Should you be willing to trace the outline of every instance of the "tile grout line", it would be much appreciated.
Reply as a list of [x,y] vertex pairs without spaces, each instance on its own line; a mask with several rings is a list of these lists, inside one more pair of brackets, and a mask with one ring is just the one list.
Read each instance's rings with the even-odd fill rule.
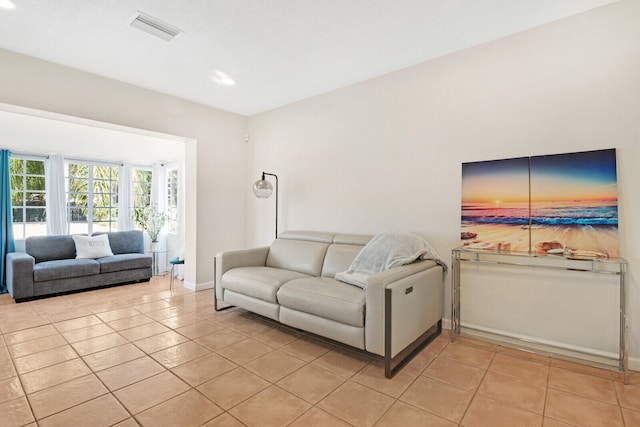
[[[424,411],[438,418],[451,423],[452,421],[440,415],[423,408],[413,405],[412,403],[401,400],[402,396],[422,377],[425,377],[424,373],[438,357],[442,357],[445,359],[452,360],[454,359],[449,359],[441,355],[442,351],[449,345],[450,341],[448,341],[441,349],[437,351],[428,363],[418,372],[416,376],[410,384],[395,400],[394,404],[378,419],[374,425],[381,421],[383,417],[387,414],[396,403],[400,402],[411,407],[419,410]],[[435,381],[442,384],[451,386],[459,389],[460,388],[452,384],[447,383],[431,377],[426,377],[427,379]],[[460,423],[455,423],[458,425]],[[378,390],[373,389],[374,391]]]
[[[142,413],[166,402],[176,397],[195,389],[192,386],[180,378],[168,368],[161,363],[156,360],[147,352],[136,345],[135,341],[131,341],[127,338],[123,336],[123,337],[127,342],[128,344],[132,344],[135,348],[140,350],[144,355],[139,358],[134,360],[141,359],[145,357],[149,357],[161,366],[165,370],[162,372],[151,376],[132,383],[118,389],[121,390],[132,385],[140,383],[148,379],[162,374],[165,372],[167,372],[174,376],[187,385],[190,388],[182,393],[181,393],[166,400],[164,400],[150,407],[143,410],[136,414],[133,414],[121,400],[117,396],[114,391],[110,390],[108,386],[104,383],[100,377],[96,373],[96,377],[100,380],[103,385],[113,397],[125,410],[129,415],[131,419],[139,425],[138,418],[137,420],[136,416]],[[103,370],[109,369],[116,366],[119,366],[127,362],[123,362]],[[124,330],[132,329],[136,328],[140,326],[145,326],[144,325],[138,325],[131,328],[123,329]],[[158,320],[148,317],[153,321],[161,324]],[[138,312],[147,317],[147,313]],[[143,339],[158,335],[156,334],[148,337],[140,338]],[[173,328],[169,327],[170,330],[176,332]],[[112,321],[122,320],[120,319],[116,319]],[[129,306],[133,308],[135,305]],[[165,301],[162,298],[161,301]],[[105,321],[105,324],[109,325]],[[121,331],[115,331],[119,333]],[[103,320],[102,318],[99,319]]]
[[[211,419],[206,421],[206,423],[221,415],[228,412],[210,399],[210,398],[199,391],[196,386],[193,386],[185,381],[172,371],[173,368],[168,368],[161,363],[160,363],[152,357],[152,353],[147,353],[146,351],[135,345],[135,342],[131,342],[126,338],[124,338],[139,349],[144,353],[146,357],[149,357],[161,365],[165,371],[163,372],[168,372],[175,377],[180,381],[185,384],[189,387],[189,389],[170,398],[157,403],[135,415],[131,414],[132,419],[137,420],[136,415],[140,414],[165,403],[168,401],[191,391],[194,391],[201,395],[205,398],[223,411],[222,413]],[[187,342],[192,342],[199,345],[194,339],[185,336],[177,332],[175,328],[162,324],[169,328],[169,330],[179,334],[187,339],[186,343]],[[225,357],[216,352],[215,350],[204,346],[204,347],[211,352],[208,354],[216,354],[221,357]],[[123,387],[124,388],[131,386],[131,385],[139,383],[149,378],[152,378],[153,376],[149,377]],[[193,361],[205,356],[207,355],[203,355],[198,358],[190,360],[182,364],[175,366],[174,368]],[[185,309],[187,313],[195,314],[196,316],[201,317],[196,313]],[[130,413],[129,411],[120,400],[117,401]],[[161,323],[161,321],[156,319],[152,319],[154,322]],[[161,334],[156,334],[148,337],[142,338],[143,339],[152,337]],[[171,348],[180,344],[176,344],[176,345],[168,347],[166,348]],[[160,300],[165,301],[165,298]],[[148,313],[141,313],[145,315]],[[160,350],[159,351],[167,350],[165,349]],[[223,328],[228,329],[226,326]],[[175,315],[170,317],[176,317]],[[114,397],[117,398],[114,393]],[[180,306],[178,305],[172,305],[175,306]],[[171,303],[167,301],[170,305]],[[156,376],[161,374],[157,374]],[[231,414],[228,415],[232,416]]]
[[[315,404],[308,401],[299,396],[295,393],[289,392],[280,385],[278,383],[289,376],[294,374],[305,367],[312,365],[313,362],[329,352],[338,348],[329,349],[319,355],[314,356],[314,358],[308,361],[306,360],[301,360],[305,363],[293,371],[288,373],[284,377],[274,380],[268,380],[260,375],[258,373],[258,376],[266,380],[269,384],[267,387],[275,386],[279,389],[291,394],[310,405],[309,408],[293,420],[290,420],[289,423],[294,422],[304,416],[306,413],[314,408],[322,409],[317,406],[320,402],[345,384],[351,381],[364,387],[377,392],[392,399],[391,404],[387,410],[382,413],[374,423],[374,425],[380,422],[389,412],[393,406],[399,402],[402,396],[418,379],[422,377],[425,371],[440,355],[449,343],[447,343],[443,348],[439,350],[426,366],[422,368],[398,396],[399,397],[395,397],[364,383],[361,383],[355,380],[355,377],[375,361],[370,360],[343,380],[340,384],[330,391]],[[157,301],[164,301],[172,306],[181,308],[185,310],[184,315],[188,313],[203,319],[202,321],[209,321],[215,324],[220,324],[224,329],[220,330],[227,330],[239,332],[247,337],[244,339],[254,339],[263,332],[251,335],[247,335],[241,332],[244,327],[243,325],[239,326],[240,330],[233,324],[233,319],[229,319],[230,323],[226,322],[222,324],[215,320],[216,317],[211,314],[206,314],[206,310],[201,310],[197,308],[200,303],[198,299],[194,298],[190,298],[188,302],[184,298],[180,300],[182,302],[172,302],[172,299],[178,297],[175,295],[170,295],[172,296],[160,297],[159,299],[147,302],[150,303]],[[102,385],[108,392],[98,397],[101,397],[107,394],[111,394],[124,409],[131,419],[137,422],[135,417],[115,396],[114,392],[112,392],[100,378],[97,373],[105,370],[96,371],[85,361],[84,357],[103,351],[113,349],[118,347],[111,347],[88,354],[84,356],[80,356],[76,350],[55,324],[60,322],[54,322],[49,318],[47,313],[48,325],[52,325],[59,335],[61,335],[65,343],[71,347],[75,355],[82,360],[83,364],[88,367],[90,374],[86,374],[96,376]],[[197,389],[199,386],[193,386],[185,381],[177,374],[172,371],[173,368],[168,368],[160,362],[163,369],[163,372],[170,371],[173,376],[187,385],[188,389],[176,395],[140,412],[141,413],[163,404],[168,401],[191,391],[192,390],[196,391],[209,401],[219,407],[212,399]],[[494,349],[492,352],[493,354],[490,362],[486,369],[485,368],[481,379],[472,396],[458,424],[461,425],[462,421],[469,411],[470,406],[474,399],[478,396],[479,388],[482,383],[488,374],[488,372],[494,364],[499,351]],[[551,387],[550,381],[551,369],[554,366],[550,363],[547,365],[549,369],[547,373],[545,385],[545,395],[542,416],[542,421],[543,423],[547,413],[547,408],[549,401],[549,390],[555,387]],[[22,382],[22,376],[17,371],[15,363],[15,359],[11,354],[7,345],[7,351],[11,360],[12,366],[19,380],[33,418],[35,421],[35,415],[27,394],[24,389],[24,385]],[[124,304],[129,307],[133,308],[137,305],[142,305],[147,303],[136,304],[128,302],[137,298],[144,299],[144,294],[140,293],[140,296],[136,296],[134,297],[132,292],[131,297],[127,296],[125,300],[123,297],[114,298],[112,302],[115,304],[119,303]],[[623,425],[626,423],[622,409],[622,404],[620,400],[620,394],[617,389],[615,379],[610,377],[605,379],[612,382],[616,395],[616,401]],[[265,389],[263,389],[230,407],[228,410],[221,407],[222,412],[206,422],[208,422],[224,414],[226,414],[236,420],[238,420],[228,411],[250,399]],[[121,345],[132,344],[137,349],[141,350],[144,355],[132,360],[137,360],[143,357],[150,357],[153,361],[152,353],[148,353],[138,346],[135,341],[131,341],[119,333],[122,331],[113,330],[116,333],[124,339],[126,343]],[[244,369],[244,364],[240,365],[217,351],[235,344],[228,344],[230,345],[216,349],[204,346],[210,352],[206,354],[215,354],[218,356],[230,361]],[[571,369],[559,366],[558,369],[564,369],[581,374],[602,378],[600,376]],[[150,319],[155,322],[164,325],[170,331],[183,335],[176,331],[176,328],[167,325],[161,322],[163,319],[159,320],[155,319]],[[99,319],[101,324],[113,329],[107,322],[98,316],[95,312],[91,311],[91,315],[95,316]],[[301,333],[292,343],[304,337],[314,337],[305,333]],[[260,317],[248,315],[248,319],[252,320],[261,321]],[[176,366],[177,367],[206,356],[205,354],[199,357],[188,361]],[[193,342],[199,345],[202,345],[194,341],[196,340],[185,336],[187,340],[186,342]],[[144,291],[149,293],[149,297],[153,298],[151,288]],[[281,346],[273,348],[273,349],[267,353],[270,353],[277,350],[281,350]],[[38,326],[29,327],[21,330],[27,330],[46,325],[38,325]],[[584,396],[567,391],[567,393],[584,398]],[[59,412],[62,412],[82,404],[82,403],[65,409]],[[587,399],[601,402],[601,400],[592,398],[587,398]],[[331,412],[327,412],[335,417],[342,418]],[[150,338],[160,334],[156,334],[140,339]],[[320,369],[326,370],[323,366],[313,365],[318,367]],[[115,364],[114,367],[118,366],[128,362]],[[268,346],[270,345],[261,341],[256,340]],[[74,380],[70,380],[60,383],[63,384]],[[141,315],[147,315],[147,313],[140,312]],[[82,306],[87,306],[92,304],[82,304]],[[126,329],[132,329],[138,326],[131,327]],[[467,346],[472,346],[465,343],[461,343]],[[421,408],[415,408],[423,411],[425,410]],[[177,314],[176,316],[172,316],[169,318],[178,316],[181,314]],[[215,379],[224,374],[214,377]],[[108,310],[106,311],[113,311],[118,309]],[[184,294],[180,296],[185,296],[188,294]],[[269,325],[274,327],[278,325]],[[4,339],[4,333],[1,338]],[[175,347],[173,345],[167,348]],[[159,310],[153,310],[150,312],[157,311]],[[259,356],[255,359],[262,357],[263,356]],[[85,316],[80,316],[77,318],[84,317]],[[60,385],[60,384],[57,384],[53,387]],[[437,416],[442,419],[445,420],[444,418]],[[203,307],[206,304],[202,303]],[[292,356],[297,358],[297,356],[290,355]],[[241,316],[239,319],[243,319]],[[55,366],[55,364],[50,366]],[[345,419],[344,421],[348,423]]]
[[551,363],[549,363],[549,364],[546,377],[545,386],[545,397],[544,401],[542,417],[542,422],[544,426],[544,421],[546,417],[547,407],[549,396],[549,387],[551,372]]
[[471,405],[478,394],[480,387],[485,379],[488,373],[490,368],[494,361],[497,353],[494,349],[490,362],[484,370],[483,376],[478,384],[475,389],[473,394],[462,415],[457,425],[461,426],[464,419],[468,413]]
[[[25,399],[26,399],[33,417],[35,423],[38,424],[38,420],[35,415],[31,401],[29,398],[30,393],[27,393],[26,389],[22,380],[22,374],[19,374],[16,368],[16,372],[19,378],[24,394]],[[60,331],[47,315],[47,320],[49,321],[48,325],[52,326],[64,341],[78,357],[77,358],[81,359],[83,363],[85,363],[75,349],[70,344]],[[35,392],[31,393],[31,395],[35,393],[49,389],[54,387],[58,385],[64,384],[72,381],[79,378],[76,378],[71,380],[42,389]],[[45,366],[40,368],[26,373],[36,372],[38,370],[46,368]],[[67,361],[63,361],[52,365],[46,367],[52,366],[56,366]],[[15,359],[11,356],[10,356],[13,364],[15,370]],[[64,345],[47,350],[46,351],[55,349],[56,348],[60,348],[64,346]],[[54,414],[50,414],[49,416],[56,415]],[[90,370],[90,367],[86,367]],[[64,410],[69,409],[68,407]],[[40,352],[36,352],[35,354]],[[72,360],[74,359],[69,359]],[[81,378],[83,377],[78,377]],[[76,406],[78,405],[73,405]],[[55,412],[58,413],[60,412]]]
[[[190,389],[181,394],[187,393],[192,390],[198,393],[223,411],[222,413],[205,422],[205,424],[225,414],[229,415],[231,417],[235,420],[244,424],[229,412],[232,409],[252,398],[256,395],[263,391],[267,389],[268,387],[248,396],[243,400],[237,403],[233,406],[228,409],[226,409],[221,406],[214,401],[208,396],[196,388],[201,386],[209,381],[214,380],[217,376],[197,386],[193,386],[185,381],[172,371],[173,367],[172,369],[165,368],[172,374],[181,381],[188,385]],[[237,369],[246,369],[246,368],[223,355],[219,353],[216,349],[210,348],[205,345],[202,346],[206,348],[211,352],[208,354],[214,354],[236,365],[237,367],[228,372],[233,371]],[[220,325],[224,328],[220,330],[230,329],[241,334],[245,336],[245,340],[251,338],[243,333],[233,329],[228,326],[222,324]],[[188,361],[182,364],[178,365],[173,368],[175,368],[194,361],[200,358],[207,357],[204,355],[198,358]],[[203,345],[196,342],[195,339],[202,337],[200,336],[193,339],[185,336],[189,341],[199,345]],[[201,317],[198,313],[187,310],[187,312],[195,315]],[[276,385],[276,384],[264,378],[262,378],[266,381],[271,385]],[[179,334],[177,330],[172,327],[168,327],[173,331]],[[211,321],[217,324],[221,324],[219,323],[205,318],[207,321]],[[236,343],[232,343],[227,346],[221,347],[224,348],[228,347]],[[161,402],[154,406],[155,407],[165,402]],[[225,374],[218,375],[219,377]],[[211,333],[219,332],[215,331]],[[260,356],[255,359],[257,359],[262,356]],[[152,408],[148,408],[148,410]]]
[[[400,394],[398,397],[394,397],[394,401],[386,411],[378,418],[374,424],[374,426],[380,422],[391,410],[398,402],[409,405],[413,407],[414,406],[406,402],[400,400],[403,395],[415,384],[425,371],[433,362],[438,356],[442,350],[442,349],[436,353],[436,354],[422,370],[419,371],[415,377],[409,384]],[[445,418],[441,417],[437,414],[432,414],[444,420],[450,421]],[[377,391],[379,390],[371,389]],[[444,345],[443,350],[445,346]]]
[[[22,389],[23,395],[22,397],[26,400],[29,411],[33,420],[37,425],[37,421],[30,400],[29,400],[21,377],[16,368],[14,359],[10,352],[10,351],[7,345],[6,349],[9,356],[10,361]],[[6,346],[6,340],[4,340],[4,333],[2,336]],[[20,398],[16,398],[15,401]]]
[[[106,391],[107,392],[96,397],[69,407],[49,415],[42,419],[48,418],[57,414],[78,406],[96,399],[109,394],[117,401],[130,416],[133,419],[135,419],[133,415],[130,412],[115,395],[104,383],[96,373],[100,371],[96,371],[85,361],[83,356],[78,353],[78,352],[72,344],[63,334],[63,333],[56,324],[81,318],[90,316],[81,316],[73,318],[67,319],[57,322],[53,322],[52,319],[47,316],[49,323],[46,325],[51,325],[57,332],[62,338],[65,342],[74,352],[82,362],[89,370],[91,374],[84,375],[80,377],[69,380],[37,391],[37,392],[49,389],[60,385],[65,384],[83,377],[91,375],[95,376],[98,381],[102,384]],[[95,312],[89,309],[92,314],[90,315],[99,319],[100,323],[108,327],[124,339],[126,340],[128,344],[133,344],[137,348],[134,343],[130,341],[125,337],[118,333],[120,332],[112,329],[104,319],[99,316],[99,314],[109,311],[115,311],[113,310],[109,310],[102,312]],[[24,385],[20,376],[16,371],[17,375],[21,383],[22,389],[23,387],[24,396],[27,400],[34,419],[37,422],[31,403],[25,390]],[[98,353],[102,351],[108,350],[120,347],[127,344],[120,345],[122,346],[111,347],[107,349],[101,350],[83,355],[86,356]],[[83,326],[77,328],[71,329],[64,332],[71,332],[69,331],[79,330],[83,328]],[[15,364],[14,359],[10,353],[10,357],[15,370]],[[48,366],[53,366],[65,362],[61,362]],[[145,356],[149,356],[147,353],[142,350]],[[125,304],[128,304],[124,301],[121,301]],[[168,368],[163,367],[164,369],[169,370]],[[85,339],[80,341],[86,341]],[[35,392],[30,394],[37,393]],[[58,348],[63,346],[59,346]]]
[[[93,375],[102,385],[106,391],[106,393],[64,409],[57,412],[49,415],[42,419],[45,419],[64,412],[72,408],[74,408],[102,397],[106,395],[111,395],[126,412],[132,419],[133,417],[126,407],[121,403],[102,380],[88,363],[84,359],[73,346],[62,333],[55,324],[55,322],[52,322],[53,327],[56,328],[62,337],[67,343],[71,349],[75,352],[78,357],[84,364],[88,368],[91,373],[86,376]],[[92,316],[98,318],[101,323],[98,323],[105,325],[113,330],[104,320],[97,315],[97,313],[92,312]],[[68,320],[73,320],[89,316],[82,316],[77,318],[67,319]],[[75,328],[69,331],[77,330],[81,329],[86,327]],[[71,380],[64,383],[58,384],[59,385],[67,383],[74,380]],[[88,355],[98,353],[97,352],[86,354]],[[120,346],[118,346],[110,348],[116,348]],[[119,421],[125,421],[127,419]]]
[[[94,374],[105,388],[110,395],[115,399],[124,410],[128,413],[130,418],[139,425],[137,418],[134,416],[139,414],[133,414],[116,395],[114,390],[113,392],[102,380],[93,369],[89,365],[89,369],[91,369]],[[163,372],[168,372],[173,375],[188,386],[190,388],[184,392],[170,398],[164,401],[160,402],[155,405],[140,412],[141,413],[152,408],[162,404],[169,400],[195,389],[185,382],[171,371],[172,370],[159,363],[165,371]],[[131,344],[136,348],[140,350],[144,355],[139,358],[133,360],[141,359],[145,357],[149,357],[155,361],[151,355],[144,350],[137,346],[134,341],[131,341],[127,338],[118,333],[121,331],[117,331],[113,330],[125,339],[127,343]],[[121,388],[125,388],[131,385],[139,383],[149,378],[163,374],[160,373],[153,376],[142,379],[126,386]],[[99,316],[97,316],[97,313],[93,313],[107,326],[110,327],[110,325]],[[123,329],[124,330],[131,329],[144,325],[139,325],[131,328]],[[160,323],[158,320],[150,318],[153,321]],[[147,313],[143,313],[136,310],[141,314],[146,316]],[[113,367],[118,366],[124,364],[122,363],[112,366]],[[170,330],[175,332],[174,328],[169,327]],[[132,308],[136,305],[128,305]],[[122,320],[120,319],[116,319],[112,321]],[[129,304],[125,301],[122,301],[126,304]],[[164,301],[164,298],[159,300]],[[138,305],[143,305],[142,303]],[[127,317],[132,317],[131,315]],[[149,338],[148,336],[144,338]],[[106,368],[105,370],[110,368]],[[156,336],[152,335],[150,336]],[[160,334],[155,334],[158,335]],[[125,345],[127,344],[122,344]],[[128,362],[123,362],[126,363]],[[126,420],[121,420],[124,421]]]
[[[243,399],[227,409],[223,409],[223,412],[236,419],[230,412],[233,408],[237,407],[253,398],[258,394],[273,386],[287,393],[291,394],[297,398],[310,405],[310,407],[296,418],[288,424],[295,422],[298,419],[302,417],[312,409],[316,408],[324,412],[321,408],[317,407],[317,405],[322,399],[315,404],[307,401],[301,397],[294,394],[285,389],[277,383],[303,368],[312,364],[312,362],[318,359],[336,348],[332,343],[328,342],[325,343],[332,346],[324,352],[307,361],[300,359],[297,356],[289,355],[305,363],[298,368],[282,377],[275,380],[272,380],[265,378],[258,373],[248,371],[268,382],[270,384],[266,388],[259,390]],[[284,325],[287,330],[299,335],[297,338],[286,344],[279,347],[272,347],[271,352],[278,350],[282,352],[281,348],[304,337],[309,338],[314,338],[303,331],[293,329]],[[242,369],[247,370],[243,365],[247,363],[239,364],[232,360],[227,358],[224,354],[219,353],[218,351],[231,346],[237,343],[233,343],[217,349],[211,349],[212,352],[228,360],[237,365],[237,369]],[[343,382],[327,393],[326,397],[343,385],[369,364],[368,363],[355,373],[353,373],[351,377],[345,378]],[[232,326],[227,326],[223,324],[224,328],[243,334],[242,332]],[[282,326],[275,322],[268,322],[275,328]],[[352,424],[334,414],[329,414],[342,420],[351,425]],[[246,336],[246,339],[252,339],[259,333],[251,336]],[[325,367],[313,365],[318,368],[326,371]],[[265,355],[261,355],[251,360],[256,360]],[[256,316],[255,319],[262,320],[262,318]],[[268,344],[257,341],[267,345]],[[216,379],[214,378],[208,381]]]
[[[616,380],[612,377],[613,385],[620,414],[622,421],[622,425],[625,426],[627,425],[626,418],[625,418],[622,404],[616,383]],[[623,383],[622,387],[624,388],[627,385]]]
[[[31,401],[29,398],[29,393],[27,393],[24,383],[22,379],[22,374],[18,373],[18,372],[15,366],[15,359],[10,353],[10,358],[20,382],[24,396],[26,400],[32,415],[34,421],[37,425],[39,420],[36,418]],[[65,342],[66,344],[64,345],[69,345],[65,337],[61,334],[59,330],[47,316],[48,321],[51,322],[46,325],[51,325],[62,338]],[[76,379],[78,378],[73,379],[53,386],[44,388],[45,389],[38,390],[35,392],[31,393],[32,394],[45,390],[52,388],[58,385],[67,383]],[[65,362],[60,362],[55,364],[47,366],[47,367],[51,366],[55,366]],[[76,353],[79,359],[80,357],[73,347],[70,346],[75,353]],[[64,346],[60,346],[50,349],[44,351],[46,351],[51,350],[57,348],[63,347]],[[39,368],[39,369],[32,371],[27,372],[27,373],[34,372],[44,368]],[[30,355],[26,355],[22,357],[25,357]],[[37,353],[32,353],[35,354],[40,352],[35,352]],[[52,414],[50,416],[54,415],[56,414]],[[35,340],[30,340],[30,341],[34,341]],[[88,366],[86,367],[90,369]],[[29,329],[31,328],[26,328]]]

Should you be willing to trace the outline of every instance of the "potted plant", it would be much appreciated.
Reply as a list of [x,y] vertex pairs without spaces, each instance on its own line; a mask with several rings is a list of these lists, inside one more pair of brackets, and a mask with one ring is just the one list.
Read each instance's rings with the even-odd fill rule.
[[134,208],[132,218],[136,223],[148,233],[153,247],[158,241],[159,234],[162,228],[168,219],[166,213],[158,211],[156,203],[152,203],[146,206]]

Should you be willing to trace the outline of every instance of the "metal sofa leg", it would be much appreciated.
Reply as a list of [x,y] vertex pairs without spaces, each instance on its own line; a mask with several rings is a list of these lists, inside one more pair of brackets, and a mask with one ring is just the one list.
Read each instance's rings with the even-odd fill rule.
[[218,305],[217,292],[217,285],[216,281],[217,277],[217,263],[215,257],[214,259],[214,310],[217,312],[223,311],[234,307],[236,306],[230,305],[223,307],[219,307]]
[[441,319],[424,333],[394,357],[391,357],[392,348],[392,308],[392,293],[391,289],[385,289],[385,353],[384,357],[385,363],[385,376],[390,379],[418,354],[430,343],[441,334],[442,328],[442,321]]

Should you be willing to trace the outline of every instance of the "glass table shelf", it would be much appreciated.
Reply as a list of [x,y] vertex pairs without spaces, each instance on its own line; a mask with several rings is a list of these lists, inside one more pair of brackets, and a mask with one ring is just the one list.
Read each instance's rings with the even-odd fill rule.
[[152,256],[152,276],[161,276],[167,273],[166,268],[162,269],[160,268],[161,264],[166,266],[167,262],[167,258],[168,250],[151,250],[147,253]]

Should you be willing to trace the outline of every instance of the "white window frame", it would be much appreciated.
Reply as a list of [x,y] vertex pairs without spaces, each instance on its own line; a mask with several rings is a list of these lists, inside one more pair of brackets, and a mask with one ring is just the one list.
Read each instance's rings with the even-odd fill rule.
[[[17,222],[13,221],[13,210],[12,213],[12,222],[14,238],[19,239],[25,239],[31,236],[47,234],[46,225],[46,180],[45,165],[46,157],[42,156],[19,154],[12,153],[10,160],[20,160],[22,163],[22,173],[18,174],[10,174],[14,176],[19,175],[22,179],[22,189],[17,189],[11,188],[12,196],[15,191],[22,193],[22,205],[18,206],[12,206],[12,209],[22,209],[22,221]],[[28,174],[26,170],[26,161],[38,161],[43,163],[43,175]],[[26,222],[27,211],[33,209],[44,209],[45,215],[43,221],[35,222]],[[31,190],[27,188],[27,177],[41,177],[45,183],[45,189],[41,190]],[[27,193],[41,193],[45,201],[45,205],[39,206],[29,206],[27,203]],[[43,228],[43,233],[28,233],[28,225],[39,225]],[[16,233],[16,228],[21,228],[22,233]]]
[[[74,159],[65,159],[65,172],[68,233],[73,234],[79,232],[91,234],[94,232],[94,214],[95,204],[94,181],[94,167],[107,167],[119,171],[119,165],[114,163],[93,161]],[[88,167],[87,186],[87,193],[82,192],[76,194],[86,194],[88,202],[86,218],[87,230],[82,230],[72,229],[73,225],[70,202],[71,192],[71,186],[70,165],[72,164],[84,165]],[[111,176],[109,181],[111,185],[110,202],[109,206],[99,207],[109,209],[110,216],[108,220],[103,222],[109,223],[107,229],[102,231],[117,231],[118,221],[118,196],[118,177]],[[111,217],[112,211],[117,213]],[[116,191],[113,191],[114,187]]]
[[[149,166],[132,165],[131,170],[131,182],[133,206],[133,209],[141,208],[146,206],[151,203],[151,191],[153,179],[153,168]],[[146,183],[145,181],[141,181],[136,179],[138,170],[150,173],[150,179],[148,183],[147,193],[143,194],[139,191],[142,187],[141,183]],[[134,224],[135,229],[142,230],[141,226],[138,223]],[[143,197],[146,202],[143,206],[140,202]]]
[[143,182],[136,179],[136,171],[139,170],[149,172],[151,178],[149,182],[148,191],[144,196],[147,202],[145,206],[151,203],[151,189],[153,178],[153,172],[152,167],[148,166],[141,166],[133,165],[131,168],[131,179],[133,198],[133,204],[134,208],[142,207],[139,202],[142,195],[142,193],[136,190],[141,189],[141,185],[135,185]]

